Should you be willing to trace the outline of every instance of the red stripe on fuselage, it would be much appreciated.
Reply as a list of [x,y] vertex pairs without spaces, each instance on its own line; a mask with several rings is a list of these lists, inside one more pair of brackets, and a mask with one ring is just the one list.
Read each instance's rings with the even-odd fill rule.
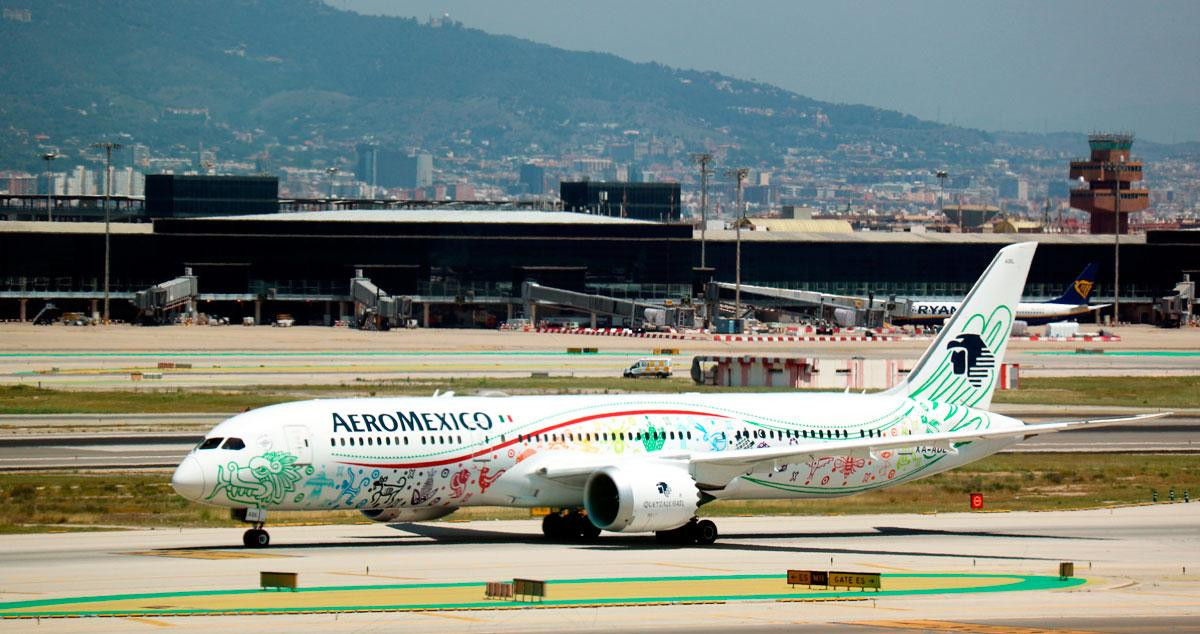
[[464,456],[436,460],[416,463],[372,463],[339,461],[340,463],[354,466],[397,469],[404,468],[416,468],[440,466],[469,460],[503,448],[518,443],[521,436],[527,437],[546,433],[572,425],[599,419],[624,416],[645,415],[678,415],[701,416],[716,418],[730,418],[727,416],[704,412],[681,410],[641,410],[633,411],[607,413],[590,415],[556,424],[537,431],[518,434],[518,437],[475,452]]

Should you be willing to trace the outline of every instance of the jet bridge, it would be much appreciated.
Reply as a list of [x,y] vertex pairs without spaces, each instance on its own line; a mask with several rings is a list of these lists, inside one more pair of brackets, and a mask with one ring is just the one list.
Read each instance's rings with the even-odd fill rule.
[[[873,296],[863,297],[838,295],[811,291],[777,288],[743,284],[740,288],[743,295],[747,294],[770,298],[777,301],[771,303],[796,305],[815,309],[820,313],[821,317],[848,327],[853,326],[878,327],[887,319],[894,315],[907,314],[909,301],[893,298],[877,299]],[[724,282],[715,282],[714,285],[722,290],[734,292],[738,286]]]
[[356,270],[356,276],[350,280],[351,295],[356,307],[356,312],[359,316],[358,324],[361,329],[385,330],[404,325],[406,320],[411,316],[412,308],[411,299],[407,297],[393,297],[361,274],[362,270]]
[[522,285],[522,298],[526,315],[533,323],[537,324],[536,309],[538,305],[558,306],[590,315],[590,326],[595,328],[597,315],[611,316],[614,325],[627,322],[630,328],[656,329],[674,327],[692,327],[695,317],[694,310],[689,306],[670,306],[643,301],[609,297],[550,287],[527,281]]
[[139,318],[143,324],[161,324],[166,322],[170,313],[178,311],[193,312],[193,303],[198,293],[198,276],[192,275],[189,267],[184,275],[142,291],[137,291],[131,301],[139,311]]

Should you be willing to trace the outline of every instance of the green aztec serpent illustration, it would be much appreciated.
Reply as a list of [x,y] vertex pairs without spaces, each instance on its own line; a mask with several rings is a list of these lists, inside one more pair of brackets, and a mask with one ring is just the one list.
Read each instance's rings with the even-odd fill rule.
[[[232,502],[260,506],[279,504],[283,502],[287,494],[296,490],[296,486],[303,476],[302,468],[296,464],[297,456],[283,452],[268,452],[262,455],[250,459],[247,465],[239,465],[233,462],[218,466],[217,483],[212,492],[206,499],[212,499],[222,492]],[[314,467],[308,466],[304,468],[310,475]]]

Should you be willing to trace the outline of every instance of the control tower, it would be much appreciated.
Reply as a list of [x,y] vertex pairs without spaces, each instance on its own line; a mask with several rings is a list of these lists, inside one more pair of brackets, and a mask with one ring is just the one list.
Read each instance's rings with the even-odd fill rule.
[[[1142,181],[1143,163],[1130,160],[1130,150],[1133,140],[1133,134],[1092,134],[1088,139],[1091,152],[1090,160],[1070,162],[1070,178],[1087,182],[1088,188],[1075,188],[1070,191],[1070,207],[1090,213],[1090,232],[1094,234],[1114,234],[1114,217],[1120,213],[1120,233],[1128,233],[1128,213],[1146,210],[1149,204],[1148,190],[1134,189],[1131,185],[1136,181]],[[1114,196],[1114,192],[1119,192],[1119,199]]]

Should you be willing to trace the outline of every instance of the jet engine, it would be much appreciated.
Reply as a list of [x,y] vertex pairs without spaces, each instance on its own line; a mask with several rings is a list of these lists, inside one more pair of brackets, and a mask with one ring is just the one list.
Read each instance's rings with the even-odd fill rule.
[[431,520],[446,516],[454,512],[458,507],[422,507],[420,508],[402,508],[368,509],[361,510],[362,515],[373,521],[383,523],[406,522],[414,522]]
[[700,493],[692,476],[682,467],[664,464],[641,464],[604,467],[590,476],[584,487],[584,503],[588,517],[594,525],[604,530],[620,532],[641,532],[670,530],[683,525],[693,518],[700,501]]

